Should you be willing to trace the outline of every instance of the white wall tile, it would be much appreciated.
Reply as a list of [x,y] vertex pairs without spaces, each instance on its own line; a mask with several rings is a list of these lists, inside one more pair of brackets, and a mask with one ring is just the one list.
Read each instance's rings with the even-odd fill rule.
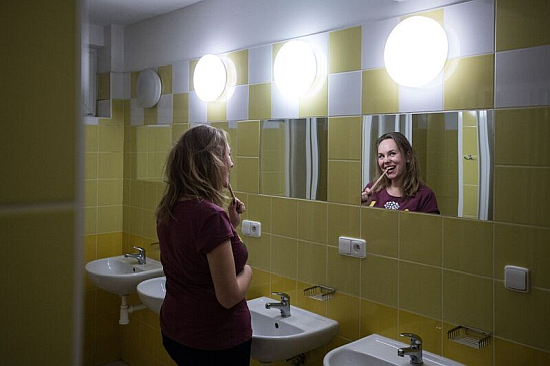
[[131,99],[131,72],[127,72],[123,74],[123,95],[124,99]]
[[341,73],[329,75],[328,84],[328,112],[329,116],[356,115],[361,115],[362,71],[355,71],[353,72]]
[[248,59],[249,84],[266,83],[271,82],[272,78],[272,45],[268,45],[249,49],[248,53],[249,61]]
[[207,103],[201,100],[194,91],[189,91],[189,122],[193,123],[202,122],[207,122]]
[[113,72],[110,74],[111,78],[111,98],[114,99],[124,99],[124,74],[122,73],[117,72]]
[[444,26],[448,36],[449,42],[449,58],[462,57],[490,53],[494,52],[494,0],[478,0],[445,7],[444,10]]
[[248,120],[249,98],[249,89],[248,85],[243,85],[234,87],[233,92],[231,96],[227,101],[226,107],[227,119],[229,121]]
[[291,97],[285,95],[280,91],[275,82],[271,83],[272,109],[272,118],[299,118],[299,98]]
[[324,32],[326,33],[322,33],[299,38],[297,40],[303,41],[311,46],[314,50],[317,62],[317,75],[323,76],[328,74],[329,43],[330,37],[329,32]]
[[426,86],[417,88],[409,87],[399,86],[399,112],[406,112],[437,111],[443,109],[443,72],[436,79]]
[[143,125],[144,123],[144,110],[143,108],[138,106],[137,99],[138,98],[134,98],[132,99],[131,100],[131,125],[136,126]]
[[166,94],[161,96],[157,106],[157,112],[158,124],[171,124],[173,121],[173,94]]
[[384,50],[386,41],[393,28],[400,22],[399,18],[395,17],[389,19],[368,23],[362,25],[362,69],[372,69],[385,67],[384,58]]
[[176,63],[172,65],[173,78],[172,82],[173,88],[173,94],[180,93],[185,93],[189,92],[189,61],[181,61]]
[[496,81],[495,104],[496,108],[508,107],[550,105],[550,46],[537,47],[496,53],[495,74]]

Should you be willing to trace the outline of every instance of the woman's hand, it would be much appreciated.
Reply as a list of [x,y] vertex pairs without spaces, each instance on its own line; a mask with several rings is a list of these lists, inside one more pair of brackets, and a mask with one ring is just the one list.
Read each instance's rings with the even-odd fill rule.
[[369,198],[372,193],[372,189],[367,187],[366,186],[361,195],[361,202],[367,202]]
[[235,229],[239,224],[240,222],[240,214],[244,213],[246,210],[244,203],[237,198],[235,197],[230,203],[228,207],[228,212],[231,224],[232,224]]

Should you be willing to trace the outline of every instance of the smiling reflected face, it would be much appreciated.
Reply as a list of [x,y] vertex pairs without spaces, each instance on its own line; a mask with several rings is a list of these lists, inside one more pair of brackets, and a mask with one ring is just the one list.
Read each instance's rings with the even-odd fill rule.
[[393,185],[397,184],[400,185],[403,181],[405,175],[407,158],[404,154],[398,147],[395,141],[390,138],[381,141],[378,147],[378,164],[382,172],[388,169],[387,176],[391,181]]

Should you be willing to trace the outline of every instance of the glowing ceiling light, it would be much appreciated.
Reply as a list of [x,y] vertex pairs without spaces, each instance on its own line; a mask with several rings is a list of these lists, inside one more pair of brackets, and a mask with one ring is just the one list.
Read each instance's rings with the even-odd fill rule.
[[317,72],[317,62],[315,54],[311,46],[304,42],[293,40],[284,44],[278,52],[274,64],[274,78],[277,86],[283,94],[294,97],[298,97],[308,92],[316,78]]
[[197,64],[194,71],[193,80],[195,91],[200,99],[207,102],[213,101],[219,98],[223,93],[225,89],[227,80],[227,73],[223,62],[218,56],[208,54],[202,57]]
[[436,21],[430,18],[419,16],[413,16],[402,21],[391,32],[386,42],[384,54],[384,60],[387,71],[391,78],[401,85],[411,87],[418,87],[426,85],[439,75],[447,59],[449,46],[447,36],[442,26]]

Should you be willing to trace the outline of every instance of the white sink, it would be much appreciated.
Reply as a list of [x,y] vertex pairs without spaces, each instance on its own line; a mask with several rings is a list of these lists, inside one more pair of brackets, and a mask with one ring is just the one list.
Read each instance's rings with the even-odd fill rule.
[[[408,347],[408,344],[403,343],[375,334],[373,334],[330,351],[324,358],[323,366],[339,366],[343,365],[350,366],[390,366],[395,365],[406,366],[410,366],[410,357],[406,355],[400,358],[397,354],[397,348]],[[460,366],[461,364],[446,358],[434,354],[429,352],[423,351],[423,357],[424,365],[429,366]]]
[[152,278],[142,282],[137,285],[137,293],[143,304],[156,313],[160,315],[160,311],[166,292],[166,276],[160,277]]
[[115,256],[92,261],[86,264],[85,268],[88,275],[91,280],[95,285],[104,290],[122,296],[128,295],[135,292],[136,288],[139,283],[148,279],[164,275],[162,265],[159,261],[147,257],[147,263],[142,265],[138,264],[135,258],[126,258],[123,256]]
[[247,301],[251,313],[253,333],[251,355],[253,359],[263,362],[283,361],[326,344],[338,333],[338,322],[291,305],[291,316],[286,318],[281,317],[279,309],[266,309],[265,304],[269,302],[279,302],[265,296]]

